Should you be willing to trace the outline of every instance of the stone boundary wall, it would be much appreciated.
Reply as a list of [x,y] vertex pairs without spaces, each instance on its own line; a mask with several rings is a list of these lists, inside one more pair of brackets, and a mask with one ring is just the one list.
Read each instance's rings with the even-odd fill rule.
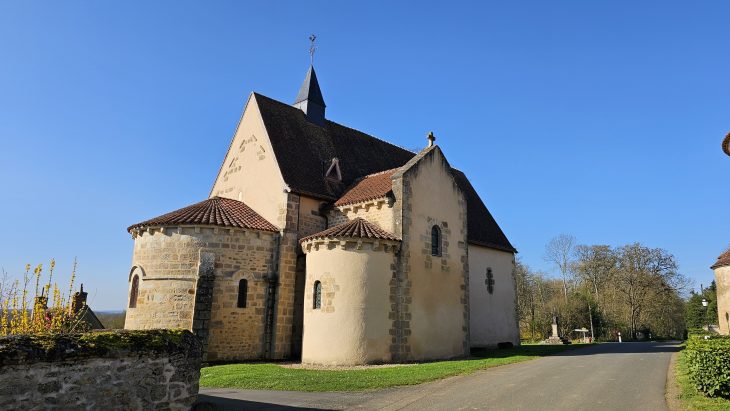
[[156,330],[134,331],[117,330],[68,335],[0,337],[0,409],[21,409],[25,410],[50,409],[160,410],[189,410],[194,403],[198,393],[202,350],[200,342],[191,332],[178,330]]

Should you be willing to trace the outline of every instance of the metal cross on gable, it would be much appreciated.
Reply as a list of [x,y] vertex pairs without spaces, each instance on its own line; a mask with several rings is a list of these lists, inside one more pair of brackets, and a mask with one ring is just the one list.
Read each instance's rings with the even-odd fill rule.
[[310,43],[311,42],[309,50],[310,56],[311,65],[313,65],[314,57],[315,52],[317,47],[316,47],[315,43],[316,39],[316,35],[313,34],[309,36]]

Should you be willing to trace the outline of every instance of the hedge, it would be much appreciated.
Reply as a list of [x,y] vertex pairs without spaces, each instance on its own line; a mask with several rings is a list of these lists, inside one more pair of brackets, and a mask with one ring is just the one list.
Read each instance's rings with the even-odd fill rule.
[[706,340],[703,336],[692,335],[687,342],[685,353],[690,378],[698,390],[711,397],[720,397],[730,399],[730,337],[713,336]]

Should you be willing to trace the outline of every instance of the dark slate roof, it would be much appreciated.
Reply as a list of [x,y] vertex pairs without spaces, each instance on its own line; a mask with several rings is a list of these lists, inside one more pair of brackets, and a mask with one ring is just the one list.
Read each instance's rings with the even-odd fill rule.
[[91,308],[86,305],[81,308],[81,314],[79,318],[88,325],[90,329],[103,329],[105,328],[102,322],[98,318]]
[[728,133],[723,140],[722,145],[723,150],[729,157],[730,155],[730,133]]
[[155,226],[178,225],[206,225],[253,229],[276,232],[278,229],[244,203],[236,200],[219,197],[213,197],[206,200],[140,223],[131,226],[126,230],[130,232],[134,229]]
[[400,241],[398,237],[382,229],[375,224],[361,218],[356,218],[348,222],[343,223],[320,232],[301,239],[300,243],[310,240],[317,239],[352,238],[361,238],[378,239]]
[[310,67],[301,86],[293,105],[306,100],[317,103],[323,107],[326,107],[316,75],[313,66]]
[[467,224],[468,242],[474,244],[516,253],[516,249],[511,244],[489,211],[464,173],[460,170],[452,169],[453,174],[458,186],[461,188],[467,201]]
[[392,183],[391,176],[399,169],[393,169],[369,175],[357,180],[351,187],[347,189],[343,195],[335,202],[335,206],[340,206],[362,202],[381,198],[387,196],[392,190]]
[[727,250],[718,257],[716,262],[709,268],[713,269],[725,266],[730,266],[730,248],[727,249]]
[[[328,120],[321,126],[309,122],[301,110],[259,94],[254,93],[278,163],[284,179],[293,192],[333,202],[337,201],[343,193],[343,188],[351,186],[359,178],[383,171],[401,167],[417,154],[377,138]],[[514,249],[462,172],[454,170],[457,182],[465,193],[468,205],[468,239],[470,243],[510,251]],[[336,184],[330,179],[324,178],[324,173],[334,157],[338,157],[342,178],[342,184]]]

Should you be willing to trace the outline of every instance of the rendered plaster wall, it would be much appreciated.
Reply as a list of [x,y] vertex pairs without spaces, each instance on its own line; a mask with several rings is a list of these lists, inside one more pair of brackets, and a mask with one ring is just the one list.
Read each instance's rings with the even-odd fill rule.
[[301,195],[298,214],[298,227],[299,239],[324,230],[327,228],[327,218],[320,213],[320,208],[322,201],[306,197]]
[[[502,342],[510,342],[517,346],[520,342],[517,316],[516,297],[516,285],[513,272],[514,268],[514,257],[512,253],[474,245],[468,245],[469,267],[470,338],[472,347],[493,347]],[[493,293],[488,293],[487,280],[487,271],[491,267],[494,282]]]
[[[126,329],[147,329],[164,328],[207,329],[207,361],[263,358],[263,330],[266,295],[267,277],[273,270],[273,255],[277,234],[259,231],[208,227],[168,227],[163,230],[142,231],[136,238],[133,259],[133,273],[144,272],[140,277],[138,298],[136,308],[128,308],[125,325]],[[212,290],[209,294],[210,309],[198,313],[194,325],[195,303],[201,258],[205,254],[211,255],[213,260]],[[239,282],[242,278],[248,280],[246,308],[237,307]]]
[[233,138],[218,175],[211,191],[211,196],[219,196],[242,201],[267,220],[278,227],[283,227],[286,215],[280,212],[286,207],[285,183],[280,171],[254,94],[252,93],[249,98]]
[[[304,325],[302,363],[337,365],[351,365],[390,362],[391,329],[389,293],[389,284],[394,273],[394,255],[392,250],[385,251],[382,246],[373,250],[372,243],[363,243],[360,250],[355,249],[357,243],[348,243],[345,249],[340,248],[339,242],[331,242],[327,245],[321,245],[318,250],[313,249],[306,254],[307,266],[304,305]],[[314,309],[313,293],[315,281],[320,281],[322,286],[321,308]]]
[[[468,264],[466,236],[466,204],[463,194],[452,177],[449,166],[438,147],[432,147],[423,151],[404,167],[404,171],[394,175],[394,192],[397,204],[401,204],[402,237],[403,242],[396,285],[399,291],[395,297],[396,307],[394,327],[402,333],[395,350],[400,352],[401,360],[421,360],[447,358],[469,355],[468,320]],[[431,231],[433,226],[438,226],[442,234],[441,256],[431,256]]]
[[718,320],[718,324],[720,328],[720,333],[724,335],[730,335],[730,266],[721,266],[714,269],[717,289]]

